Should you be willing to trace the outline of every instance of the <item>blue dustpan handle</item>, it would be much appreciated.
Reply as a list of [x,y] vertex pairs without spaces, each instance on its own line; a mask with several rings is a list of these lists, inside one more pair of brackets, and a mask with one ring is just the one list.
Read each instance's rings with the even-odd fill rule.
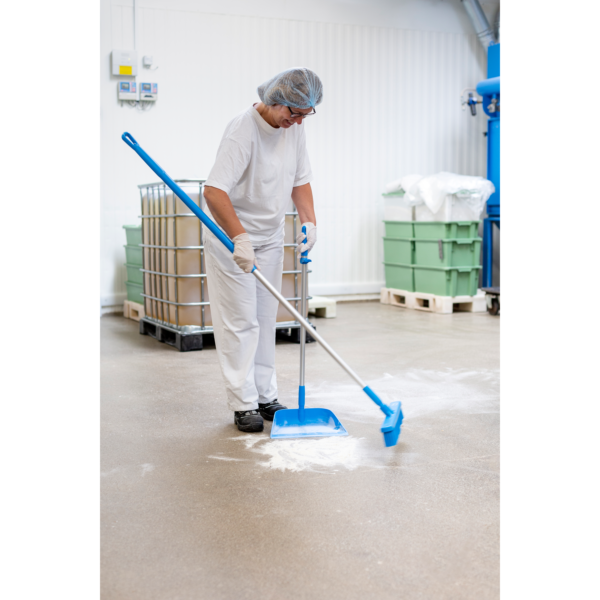
[[234,253],[234,244],[230,239],[193,201],[166,173],[140,146],[130,133],[126,132],[122,136],[123,141],[137,153],[144,161],[186,205],[201,221],[226,247],[230,252]]
[[[303,264],[307,264],[312,261],[311,260],[307,258],[308,252],[309,251],[306,251],[301,253],[300,263]],[[305,236],[303,242],[304,243],[308,242],[307,241],[306,230],[306,226],[302,225],[302,232]]]
[[[303,379],[304,365],[304,348],[306,331],[301,327],[301,356],[302,384],[299,388],[299,418],[300,422],[304,422],[305,398],[305,388]],[[302,265],[305,265],[312,261],[307,259],[308,251],[306,251],[301,253],[300,261]],[[303,277],[302,284],[302,296],[303,302],[307,301],[304,297],[305,283],[304,278],[306,275],[306,268],[303,267],[302,272]],[[302,225],[302,232],[304,235],[304,239],[302,243],[306,243],[307,239],[306,234],[306,226]],[[303,309],[305,308],[303,304]]]

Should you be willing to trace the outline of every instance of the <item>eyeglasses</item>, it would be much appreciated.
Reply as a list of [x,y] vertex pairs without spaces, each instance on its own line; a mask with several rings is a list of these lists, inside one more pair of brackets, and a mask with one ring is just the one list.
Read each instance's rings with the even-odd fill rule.
[[292,112],[290,107],[289,106],[287,107],[290,113],[291,118],[295,119],[297,118],[301,118],[303,119],[307,117],[312,116],[317,113],[314,107],[312,112],[307,114],[297,113]]

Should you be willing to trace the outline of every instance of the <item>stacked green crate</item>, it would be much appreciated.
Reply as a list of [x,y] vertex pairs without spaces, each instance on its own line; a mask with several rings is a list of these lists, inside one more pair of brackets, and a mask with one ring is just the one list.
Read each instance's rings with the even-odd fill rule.
[[384,261],[387,287],[446,296],[471,296],[476,295],[480,265],[481,238],[476,237],[479,221],[459,222],[399,222],[385,221],[386,235],[384,239]]
[[384,264],[386,287],[408,291],[415,291],[415,286],[413,269],[414,259],[414,221],[393,221],[385,220],[384,253]]
[[123,227],[126,233],[127,245],[125,245],[127,278],[126,284],[127,290],[127,300],[144,305],[143,292],[143,275],[141,270],[143,263],[142,234],[142,230],[141,226],[125,225]]

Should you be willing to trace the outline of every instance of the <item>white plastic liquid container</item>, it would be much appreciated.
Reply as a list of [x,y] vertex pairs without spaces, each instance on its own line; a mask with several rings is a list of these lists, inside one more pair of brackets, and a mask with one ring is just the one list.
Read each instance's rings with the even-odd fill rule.
[[[212,326],[210,306],[177,306],[171,303],[185,304],[189,303],[210,302],[206,277],[197,277],[204,274],[206,267],[202,250],[204,229],[200,221],[180,199],[163,184],[141,187],[142,202],[144,253],[144,270],[145,293],[157,299],[145,299],[145,307],[147,316],[179,326]],[[300,265],[293,246],[284,247],[284,263],[281,288],[284,295],[298,311],[301,303],[291,299],[300,297],[301,283]],[[199,183],[177,182],[196,204],[206,211],[206,207]],[[293,215],[285,215],[285,244],[295,244]],[[289,322],[295,319],[283,306],[278,305],[277,322]],[[300,222],[297,218],[295,230],[300,231]],[[290,212],[294,209],[290,201]]]
[[[152,317],[179,326],[212,326],[210,306],[179,306],[170,303],[182,304],[208,302],[208,287],[205,279],[197,276],[203,274],[202,225],[200,221],[180,199],[165,185],[142,188],[142,211],[144,216],[156,215],[152,218],[143,218],[144,245],[153,246],[144,248],[145,269],[155,273],[145,273],[145,283],[150,295],[167,301],[146,300],[147,314]],[[200,201],[200,184],[182,182],[178,184],[197,205]],[[158,275],[159,272],[179,276]]]

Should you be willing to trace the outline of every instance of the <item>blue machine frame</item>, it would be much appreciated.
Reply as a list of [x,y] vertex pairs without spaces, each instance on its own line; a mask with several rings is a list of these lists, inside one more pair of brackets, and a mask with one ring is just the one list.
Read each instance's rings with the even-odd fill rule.
[[495,191],[487,201],[486,209],[487,215],[483,223],[483,254],[482,287],[492,287],[493,239],[493,229],[494,223],[500,230],[500,43],[488,46],[488,68],[487,73],[488,79],[479,82],[477,86],[477,93],[483,97],[482,104],[484,111],[489,116],[487,135],[487,178],[495,185]]

